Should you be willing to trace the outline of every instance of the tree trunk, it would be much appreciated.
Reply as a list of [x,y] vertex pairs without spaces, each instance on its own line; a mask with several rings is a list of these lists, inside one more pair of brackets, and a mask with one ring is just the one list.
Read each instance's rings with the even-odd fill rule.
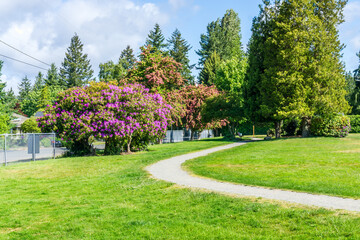
[[127,142],[127,152],[130,153],[131,153],[131,142],[132,138],[130,137]]
[[275,136],[277,139],[281,137],[281,127],[282,121],[275,121]]
[[302,137],[309,137],[310,135],[310,134],[311,118],[309,117],[303,117],[302,120]]
[[191,128],[191,133],[190,140],[193,141],[194,139],[194,132]]

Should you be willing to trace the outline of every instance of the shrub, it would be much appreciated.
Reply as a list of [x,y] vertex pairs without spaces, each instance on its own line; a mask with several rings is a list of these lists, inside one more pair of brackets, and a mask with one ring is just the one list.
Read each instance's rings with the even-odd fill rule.
[[133,149],[145,148],[150,142],[154,142],[164,137],[168,126],[170,106],[165,103],[159,94],[149,93],[149,90],[139,84],[132,84],[121,87],[100,82],[102,83],[93,83],[89,86],[84,88],[78,87],[67,90],[59,94],[57,101],[54,106],[50,106],[45,110],[44,117],[39,120],[39,126],[44,130],[54,130],[59,136],[67,141],[72,151],[78,154],[88,154],[92,152],[91,145],[95,138],[105,140],[105,154],[119,154],[122,148],[129,152]]
[[339,137],[343,137],[347,136],[351,128],[350,125],[350,119],[348,116],[342,115],[335,115],[337,116],[330,117],[314,116],[311,121],[311,134],[315,136],[326,136]]
[[21,125],[21,131],[25,133],[40,133],[41,131],[41,130],[38,126],[38,124],[35,118],[32,117],[24,121]]
[[360,133],[360,115],[348,115],[349,119],[350,117],[351,129],[350,133]]

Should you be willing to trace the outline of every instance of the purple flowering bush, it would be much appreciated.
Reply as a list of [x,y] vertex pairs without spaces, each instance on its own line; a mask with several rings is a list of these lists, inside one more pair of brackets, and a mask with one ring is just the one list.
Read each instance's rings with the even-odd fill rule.
[[130,151],[142,149],[152,142],[157,141],[165,136],[166,131],[170,118],[170,105],[166,104],[162,97],[158,94],[148,92],[150,90],[139,84],[130,84],[121,87],[104,83],[93,83],[89,86],[72,88],[60,93],[54,106],[48,106],[44,112],[44,116],[38,120],[39,126],[43,131],[53,131],[66,141],[70,143],[70,149],[78,154],[87,154],[91,153],[91,143],[96,139],[103,139],[105,142],[105,154],[117,154],[123,151],[132,152]]

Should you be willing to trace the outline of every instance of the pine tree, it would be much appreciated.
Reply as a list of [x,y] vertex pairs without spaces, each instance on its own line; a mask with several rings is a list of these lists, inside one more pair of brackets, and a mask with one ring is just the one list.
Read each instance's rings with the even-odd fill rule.
[[44,86],[45,86],[45,82],[43,74],[40,71],[37,76],[35,78],[35,82],[32,90],[35,91],[41,91]]
[[[226,11],[225,15],[221,18],[208,24],[207,29],[207,34],[202,34],[200,42],[201,49],[195,52],[200,56],[198,64],[200,69],[204,70],[203,66],[208,58],[209,59],[215,51],[219,57],[221,61],[231,60],[233,58],[242,58],[244,54],[241,47],[241,35],[240,20],[237,13],[231,9]],[[209,82],[202,77],[207,75],[200,72],[199,81],[202,82]]]
[[221,60],[219,56],[216,51],[212,53],[211,57],[206,60],[203,68],[199,75],[199,83],[202,84],[209,86],[214,84],[215,79],[218,68],[220,66],[221,62]]
[[90,60],[88,59],[88,55],[83,53],[83,45],[80,40],[80,39],[76,33],[71,39],[71,43],[68,49],[60,70],[60,76],[62,81],[66,83],[66,87],[69,88],[76,86],[82,86],[88,83],[92,79],[93,75],[93,70],[91,69]]
[[46,77],[44,81],[45,81],[45,85],[50,87],[57,86],[61,87],[65,89],[66,88],[65,83],[61,83],[60,76],[59,76],[57,68],[55,64],[53,63],[52,62],[50,69],[48,69]]
[[136,61],[136,57],[135,56],[132,48],[128,45],[127,46],[122,52],[119,58],[118,64],[121,64],[122,68],[126,70],[127,70],[131,69],[134,65]]
[[19,89],[19,100],[21,101],[26,100],[32,88],[30,80],[29,80],[26,75],[22,80],[18,87]]
[[16,106],[16,104],[18,100],[17,100],[14,92],[12,88],[11,88],[6,92],[5,101],[10,111],[13,111]]
[[165,42],[165,37],[164,37],[160,28],[159,24],[156,23],[153,30],[151,30],[147,37],[145,45],[149,45],[157,50],[162,52],[165,47],[167,47],[167,44],[163,42]]
[[191,49],[191,47],[183,37],[182,39],[181,32],[177,29],[176,28],[169,40],[168,38],[169,55],[174,58],[174,60],[182,64],[182,68],[183,68],[181,72],[183,78],[187,80],[190,84],[194,84],[194,76],[191,75],[191,70],[194,66],[195,65],[190,65],[190,61],[188,57],[188,54]]

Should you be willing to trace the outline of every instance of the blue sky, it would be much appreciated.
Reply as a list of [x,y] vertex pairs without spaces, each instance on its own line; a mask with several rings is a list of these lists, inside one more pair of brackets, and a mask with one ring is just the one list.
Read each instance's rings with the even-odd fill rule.
[[[59,67],[64,58],[66,49],[69,45],[71,38],[76,31],[84,45],[84,52],[88,54],[93,68],[97,75],[99,63],[110,60],[117,61],[121,51],[129,44],[137,53],[140,46],[144,44],[145,38],[155,23],[159,23],[167,39],[177,27],[193,48],[189,54],[192,64],[197,63],[198,57],[194,51],[199,49],[200,34],[206,32],[206,27],[208,23],[222,17],[227,9],[233,8],[238,14],[241,20],[242,36],[244,49],[251,35],[251,24],[253,17],[257,16],[259,11],[258,5],[263,1],[259,0],[223,0],[219,1],[211,0],[138,0],[34,0],[29,1],[17,0],[0,0],[0,40],[5,42],[47,63],[54,63]],[[347,46],[343,52],[347,70],[354,70],[360,63],[355,55],[360,49],[360,0],[350,0],[344,12],[346,21],[340,28],[340,40]],[[33,80],[39,71],[46,73],[45,71],[0,57],[4,62],[1,79],[7,83],[7,88],[12,87],[17,93],[17,86],[22,78],[26,75]],[[47,66],[33,60],[0,43],[0,54],[8,56],[46,68]]]

